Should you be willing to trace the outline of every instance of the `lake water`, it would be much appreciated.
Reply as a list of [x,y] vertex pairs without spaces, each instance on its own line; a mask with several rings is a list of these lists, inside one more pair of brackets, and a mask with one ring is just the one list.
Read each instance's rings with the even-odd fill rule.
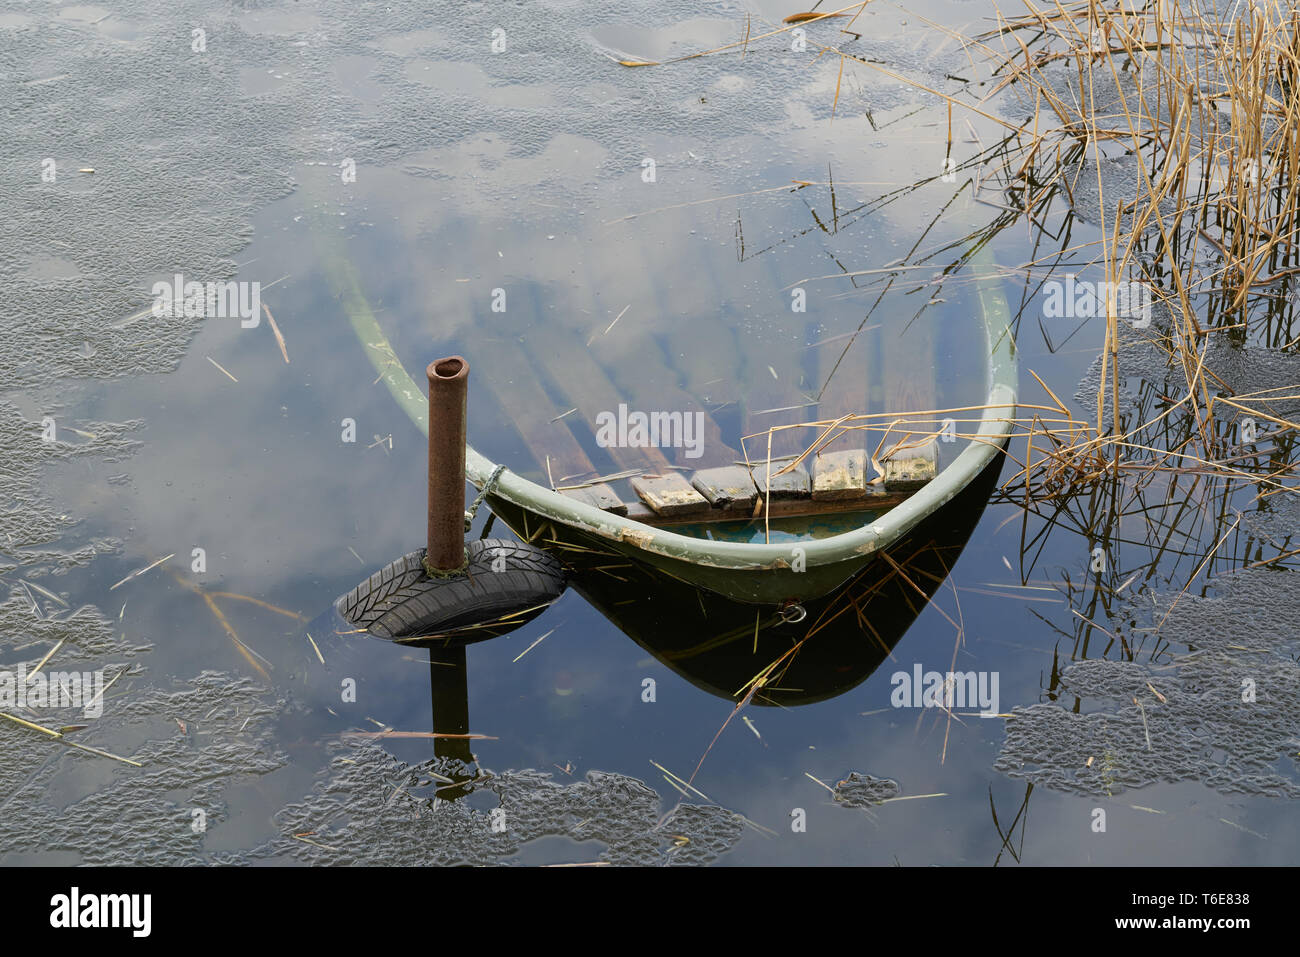
[[[892,604],[909,606],[889,658],[874,660],[869,627],[851,626],[806,676],[829,689],[815,700],[733,711],[735,690],[768,662],[757,650],[709,658],[687,591],[635,577],[584,597],[574,589],[524,628],[431,664],[426,651],[330,634],[332,600],[423,540],[425,439],[384,388],[338,292],[355,287],[410,372],[448,353],[470,359],[469,438],[486,455],[543,484],[557,434],[572,435],[578,468],[608,474],[627,464],[594,440],[593,413],[617,407],[706,412],[714,426],[700,462],[721,465],[754,429],[811,418],[844,343],[870,409],[976,406],[983,401],[983,343],[971,267],[947,275],[969,236],[1001,216],[987,158],[1016,102],[984,99],[983,70],[942,28],[980,30],[993,10],[978,0],[867,8],[850,49],[871,61],[846,67],[814,51],[840,28],[807,24],[808,49],[794,51],[774,0],[753,3],[748,47],[662,66],[625,68],[608,57],[663,59],[742,40],[746,13],[735,4],[664,3],[656,11],[555,3],[501,10],[470,2],[449,21],[353,4],[135,4],[42,11],[0,0],[0,80],[14,97],[6,155],[28,178],[0,189],[22,236],[6,238],[3,383],[6,507],[0,668],[102,669],[113,682],[97,719],[33,709],[21,714],[128,762],[72,749],[10,721],[0,728],[0,861],[11,863],[226,861],[439,863],[624,861],[741,864],[1294,864],[1300,714],[1289,571],[1265,559],[1290,551],[1297,528],[1284,498],[1206,497],[1165,477],[1026,511],[1010,493],[967,504],[928,602],[901,587]],[[1102,344],[1104,321],[1048,317],[1041,288],[1006,269],[1026,404],[1049,404],[1031,369],[1085,421],[1096,416],[1083,381]],[[149,315],[154,282],[185,279],[260,283],[258,323]],[[896,690],[919,669],[996,679],[998,718],[897,705]],[[1098,227],[1059,208],[1052,239],[1022,223],[996,234],[993,256],[1006,267],[1096,240]],[[467,717],[473,742],[348,733],[426,732]],[[1258,684],[1260,710],[1232,711],[1242,678]],[[950,172],[947,109],[937,90],[981,111],[953,109]],[[44,418],[58,427],[56,443],[40,443]],[[685,676],[702,653],[710,678]]]

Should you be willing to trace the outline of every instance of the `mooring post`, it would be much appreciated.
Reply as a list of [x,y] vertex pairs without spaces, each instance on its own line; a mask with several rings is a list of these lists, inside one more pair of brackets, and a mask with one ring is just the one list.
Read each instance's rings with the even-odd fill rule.
[[461,357],[453,356],[436,360],[427,366],[429,393],[427,566],[446,572],[460,568],[465,562],[464,500],[468,361]]

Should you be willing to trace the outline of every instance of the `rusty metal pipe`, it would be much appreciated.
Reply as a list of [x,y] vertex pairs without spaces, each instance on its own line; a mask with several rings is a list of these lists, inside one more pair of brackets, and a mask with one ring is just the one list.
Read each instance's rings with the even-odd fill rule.
[[461,568],[465,560],[464,503],[468,361],[459,356],[452,356],[431,362],[426,369],[429,388],[427,566],[446,571]]

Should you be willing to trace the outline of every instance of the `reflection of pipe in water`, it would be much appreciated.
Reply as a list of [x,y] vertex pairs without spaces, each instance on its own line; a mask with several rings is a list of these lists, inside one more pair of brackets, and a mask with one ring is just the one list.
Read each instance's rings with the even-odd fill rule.
[[[469,733],[466,654],[465,646],[461,645],[442,649],[429,648],[430,670],[430,684],[434,733],[465,735]],[[454,758],[470,763],[474,760],[467,738],[436,738],[435,756]]]
[[[435,734],[468,735],[469,729],[466,648],[463,644],[442,648],[429,647],[430,673],[430,688],[432,708],[432,730]],[[438,736],[434,741],[434,757],[463,763],[467,768],[473,764],[475,759],[471,749],[471,741],[466,737],[443,738]],[[454,800],[468,793],[465,787],[450,786],[438,789],[437,798],[444,800]],[[449,775],[456,784],[472,780],[474,774],[453,772]]]

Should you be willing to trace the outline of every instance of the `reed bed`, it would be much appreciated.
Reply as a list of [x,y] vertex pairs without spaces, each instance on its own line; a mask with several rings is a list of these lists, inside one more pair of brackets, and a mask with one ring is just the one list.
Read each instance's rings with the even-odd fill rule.
[[[964,110],[994,124],[1003,137],[957,165],[965,188],[994,212],[976,233],[862,275],[888,282],[923,266],[951,282],[971,252],[1016,226],[1031,226],[1033,259],[1002,272],[1024,284],[1015,329],[1023,337],[1048,280],[1092,268],[1104,283],[1102,342],[1085,411],[1063,399],[1075,390],[1036,379],[1043,399],[1019,407],[1010,455],[1015,461],[998,498],[1023,507],[1022,578],[1028,582],[1049,531],[1065,527],[1106,548],[1135,543],[1150,549],[1146,562],[1125,565],[1124,577],[1145,580],[1163,563],[1165,579],[1184,587],[1232,567],[1287,561],[1300,553],[1287,539],[1267,542],[1242,527],[1244,513],[1277,508],[1295,496],[1300,407],[1300,330],[1295,329],[1300,294],[1300,12],[1279,0],[1244,0],[1220,12],[1171,1],[1043,3],[1027,0],[1018,12],[999,10],[994,28],[960,40],[987,80],[979,93],[938,91],[853,51],[853,31],[824,26],[815,47],[845,64],[880,72],[942,97],[948,112],[948,152],[952,153],[952,115]],[[846,429],[871,429],[918,442],[935,435],[935,419],[916,413],[804,423],[814,437],[803,456],[813,455]],[[938,173],[882,195],[870,208],[877,209],[936,183]],[[1114,293],[1126,285],[1145,291],[1148,307],[1141,320]],[[1253,377],[1241,373],[1262,358],[1273,362]],[[1129,181],[1118,185],[1113,171],[1123,169]]]
[[[1297,386],[1285,376],[1297,373],[1295,325],[1300,296],[1300,12],[1275,0],[1237,3],[1221,14],[1165,0],[1139,5],[1088,3],[1029,5],[974,41],[996,61],[997,90],[1015,91],[1031,117],[1014,148],[1009,145],[995,176],[1010,207],[1037,226],[1043,255],[1022,269],[1025,277],[1079,253],[1060,225],[1075,214],[1093,224],[1100,239],[1088,249],[1110,288],[1137,281],[1150,293],[1151,314],[1141,323],[1107,296],[1103,345],[1094,372],[1089,423],[1060,424],[1036,417],[1019,447],[1019,465],[1003,486],[1002,499],[1022,505],[1021,577],[1030,582],[1050,533],[1068,528],[1111,558],[1081,577],[1059,574],[1055,583],[1070,601],[1072,625],[1046,622],[1074,640],[1074,655],[1157,653],[1164,645],[1157,628],[1145,637],[1103,627],[1120,602],[1152,580],[1163,580],[1182,593],[1227,571],[1262,564],[1285,564],[1297,554],[1287,537],[1274,541],[1245,519],[1289,506],[1296,493]],[[1103,171],[1121,166],[1135,174],[1127,188],[1117,189]],[[1069,407],[1040,379],[1042,389],[1067,417]]]

